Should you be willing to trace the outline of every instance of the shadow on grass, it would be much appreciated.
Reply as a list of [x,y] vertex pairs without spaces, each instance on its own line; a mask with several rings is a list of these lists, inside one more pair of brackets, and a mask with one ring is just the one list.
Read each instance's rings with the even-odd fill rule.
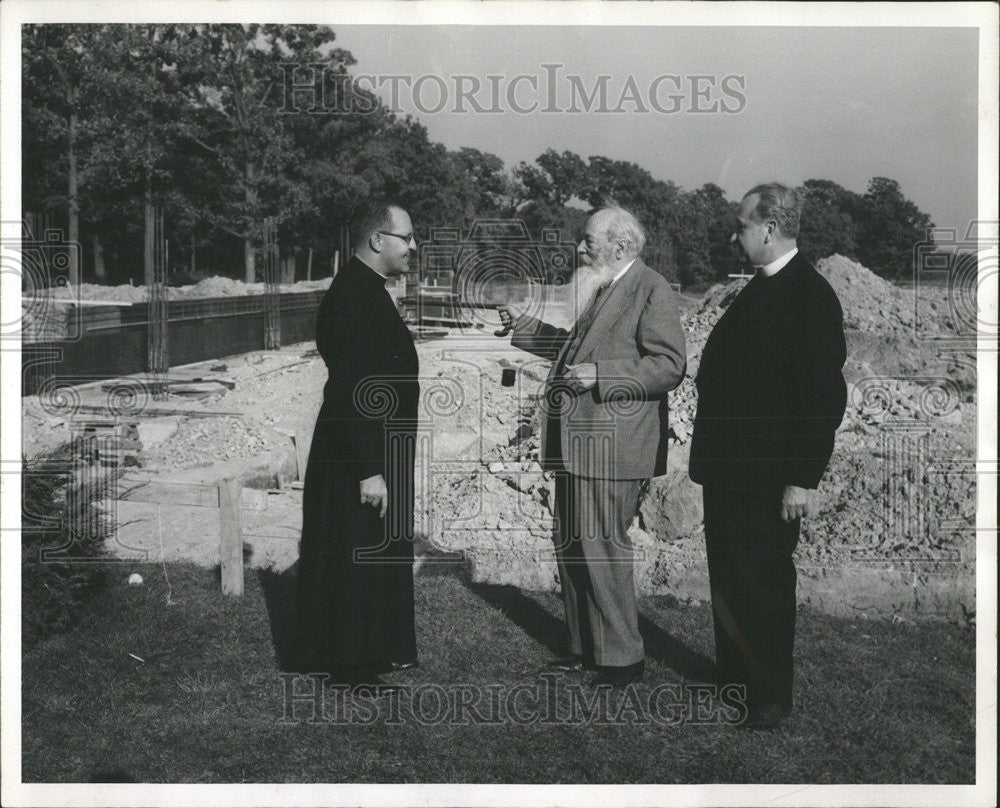
[[686,680],[693,682],[711,683],[714,679],[714,662],[706,656],[689,648],[682,642],[664,630],[640,612],[639,617],[639,628],[644,642],[647,658],[653,659],[669,668]]
[[[554,616],[535,600],[513,585],[494,585],[463,580],[465,586],[488,604],[499,610],[530,637],[545,647],[554,656],[561,656],[567,653],[565,641],[566,632],[563,620]],[[710,658],[692,649],[640,613],[639,626],[644,641],[647,657],[669,668],[685,680],[695,682],[712,682],[714,678],[714,664]]]
[[553,616],[535,600],[513,585],[495,585],[462,580],[463,584],[486,603],[503,612],[506,617],[520,628],[530,637],[542,645],[555,656],[565,655],[565,630],[563,621]]
[[264,597],[277,662],[280,670],[287,671],[294,667],[295,651],[295,615],[298,561],[285,570],[279,573],[269,569],[258,569],[257,575]]

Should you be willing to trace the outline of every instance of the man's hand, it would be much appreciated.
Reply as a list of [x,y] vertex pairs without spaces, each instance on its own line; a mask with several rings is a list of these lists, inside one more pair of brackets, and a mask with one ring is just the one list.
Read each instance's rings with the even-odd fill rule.
[[387,487],[383,476],[380,474],[360,481],[360,499],[362,505],[372,505],[380,510],[380,518],[385,517],[387,506]]
[[810,490],[796,486],[790,485],[784,488],[781,506],[781,518],[787,522],[808,516],[811,505]]
[[564,379],[571,384],[574,390],[581,392],[589,390],[595,386],[597,382],[597,365],[593,363],[583,363],[575,365],[567,365],[565,369]]
[[517,322],[523,314],[523,310],[509,303],[498,306],[498,312],[500,317],[502,328],[498,330],[494,331],[495,336],[506,336],[515,326]]

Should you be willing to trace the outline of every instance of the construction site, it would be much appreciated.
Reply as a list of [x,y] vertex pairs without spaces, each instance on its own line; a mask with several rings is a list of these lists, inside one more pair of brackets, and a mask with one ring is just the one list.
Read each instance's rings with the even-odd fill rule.
[[[328,372],[313,343],[317,307],[331,279],[281,283],[274,235],[265,229],[263,283],[251,285],[216,276],[187,287],[167,286],[160,259],[152,286],[26,288],[23,299],[22,450],[27,458],[75,438],[87,439],[86,474],[118,476],[105,505],[118,527],[107,549],[120,560],[186,562],[223,567],[223,589],[239,595],[244,566],[284,571],[297,562],[305,460]],[[969,623],[975,615],[976,434],[975,309],[948,283],[906,289],[892,284],[852,261],[834,254],[816,265],[838,294],[846,317],[848,405],[814,515],[805,522],[797,553],[799,600],[832,615],[906,620],[937,619]],[[538,405],[549,365],[492,334],[500,323],[494,305],[514,296],[544,320],[569,327],[586,292],[584,275],[526,277],[515,268],[460,286],[449,276],[415,274],[390,290],[412,330],[420,360],[421,404],[416,493],[417,571],[454,572],[479,581],[549,591],[559,588],[552,546],[552,481],[538,464]],[[745,280],[736,278],[697,297],[680,295],[688,358],[687,377],[670,395],[671,441],[667,474],[651,481],[632,529],[639,591],[694,602],[709,600],[700,489],[687,478],[688,447],[697,400],[693,381],[707,335]],[[127,495],[143,488],[156,496]]]

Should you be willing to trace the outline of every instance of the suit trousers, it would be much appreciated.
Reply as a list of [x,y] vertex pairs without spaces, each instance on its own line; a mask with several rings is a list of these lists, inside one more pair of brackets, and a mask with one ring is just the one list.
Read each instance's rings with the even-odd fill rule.
[[639,632],[633,568],[633,549],[626,530],[636,514],[642,480],[596,480],[559,471],[555,476],[556,524],[555,536],[556,556],[569,637],[569,651],[603,666],[627,666],[638,662],[644,658],[643,642]]
[[706,485],[703,490],[706,542],[715,632],[717,681],[720,686],[733,683],[747,686],[747,706],[752,711],[766,704],[777,703],[789,711],[792,706],[793,653],[796,612],[796,572],[792,557],[799,538],[800,520],[785,522],[780,518],[780,494],[766,498]]

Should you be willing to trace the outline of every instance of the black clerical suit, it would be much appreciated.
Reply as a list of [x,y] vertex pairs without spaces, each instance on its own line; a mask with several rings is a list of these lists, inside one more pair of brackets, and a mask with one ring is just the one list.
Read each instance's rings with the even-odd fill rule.
[[699,398],[690,456],[690,478],[703,486],[706,540],[715,627],[717,676],[720,682],[747,685],[750,712],[764,705],[776,704],[791,710],[796,574],[792,558],[799,536],[800,520],[785,523],[780,516],[783,489],[788,485],[816,489],[832,454],[834,435],[846,407],[846,388],[841,369],[846,358],[841,306],[831,286],[802,256],[797,254],[770,278],[759,270],[718,321],[705,345],[696,379]]
[[[317,314],[317,346],[330,372],[309,455],[303,494],[303,520],[297,596],[298,668],[304,672],[338,672],[357,665],[380,665],[416,661],[412,564],[414,453],[419,388],[417,355],[413,340],[385,286],[385,278],[354,257],[333,280]],[[361,504],[359,484],[362,480],[382,473],[388,488],[388,511],[383,519],[375,506]]]

